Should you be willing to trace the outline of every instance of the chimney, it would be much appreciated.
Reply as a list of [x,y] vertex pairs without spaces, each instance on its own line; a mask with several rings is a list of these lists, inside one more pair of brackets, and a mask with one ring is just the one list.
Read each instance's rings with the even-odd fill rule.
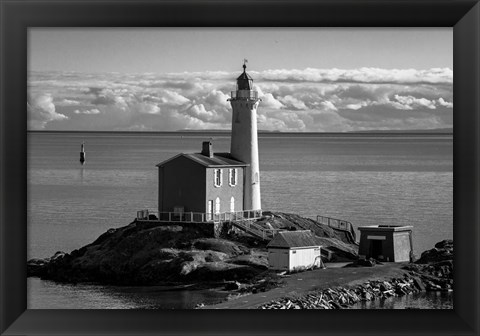
[[213,156],[212,142],[210,141],[204,141],[202,144],[202,150],[201,154],[208,157],[212,158]]

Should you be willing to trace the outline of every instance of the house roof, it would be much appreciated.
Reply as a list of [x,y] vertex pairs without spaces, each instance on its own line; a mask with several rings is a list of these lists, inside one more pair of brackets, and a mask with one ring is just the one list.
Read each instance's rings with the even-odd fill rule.
[[275,236],[269,243],[266,247],[276,247],[285,248],[298,247],[319,246],[321,245],[314,235],[310,230],[302,230],[300,231],[284,231],[278,232]]
[[249,164],[236,160],[232,157],[230,153],[214,153],[213,157],[209,157],[204,155],[200,153],[181,153],[156,165],[158,168],[177,158],[182,156],[199,164],[205,167],[242,167],[249,166]]

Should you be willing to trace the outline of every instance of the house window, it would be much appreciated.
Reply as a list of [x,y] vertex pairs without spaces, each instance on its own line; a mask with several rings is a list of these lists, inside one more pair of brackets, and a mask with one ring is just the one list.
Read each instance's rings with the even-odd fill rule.
[[234,212],[235,210],[235,200],[233,196],[232,195],[230,202],[230,212]]
[[222,174],[222,169],[214,169],[214,186],[216,187],[218,187],[222,186],[222,178],[223,172]]
[[237,184],[237,178],[238,172],[237,174],[237,169],[233,168],[235,169],[229,169],[229,185],[232,186],[236,186]]
[[219,214],[220,212],[220,199],[218,196],[215,201],[215,214]]

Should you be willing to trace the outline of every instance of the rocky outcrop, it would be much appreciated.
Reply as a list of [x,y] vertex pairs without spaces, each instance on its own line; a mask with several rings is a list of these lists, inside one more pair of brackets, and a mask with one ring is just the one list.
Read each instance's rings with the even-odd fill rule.
[[[301,296],[291,297],[284,297],[261,305],[256,308],[263,309],[338,309],[347,308],[353,304],[362,301],[369,301],[396,296],[400,296],[423,291],[453,291],[453,240],[445,240],[436,244],[435,248],[424,252],[421,259],[415,263],[410,263],[402,268],[408,272],[401,278],[395,278],[385,281],[371,280],[355,287],[343,287],[329,288],[312,292]],[[345,267],[361,267],[363,266],[374,267],[377,262],[374,260],[368,260],[368,265],[361,262],[353,262]]]
[[[135,221],[126,226],[109,230],[102,234],[92,243],[70,253],[58,252],[51,258],[39,259],[32,259],[27,262],[27,276],[36,276],[54,281],[71,283],[86,282],[121,285],[146,285],[230,281],[252,282],[262,274],[268,273],[268,261],[265,243],[255,239],[240,239],[239,235],[230,235],[224,232],[223,238],[215,238],[211,225],[195,223],[165,223]],[[331,228],[312,224],[312,220],[291,214],[269,213],[259,223],[269,228],[282,228],[292,230],[314,228],[322,246],[334,252],[335,260],[353,260],[357,258],[356,246],[348,244],[340,240]]]
[[357,260],[358,256],[358,246],[350,243],[345,235],[336,231],[327,225],[322,224],[311,219],[299,216],[300,215],[277,212],[264,212],[265,218],[258,222],[257,223],[268,228],[291,230],[311,230],[318,239],[323,248],[329,249],[332,253],[332,262]]
[[130,285],[152,285],[157,284],[231,280],[248,281],[266,270],[266,252],[253,251],[240,243],[227,240],[206,237],[198,226],[174,225],[142,226],[134,222],[127,226],[108,230],[92,243],[70,253],[59,252],[50,258],[29,260],[27,264],[28,276],[35,276],[61,282],[93,282],[107,284]]
[[449,260],[453,260],[453,240],[444,240],[435,244],[434,248],[423,252],[420,258],[415,262],[418,264],[424,264]]
[[424,283],[427,290],[449,290],[453,288],[453,240],[444,240],[435,244],[434,248],[426,251],[422,253],[420,259],[415,262],[404,267],[407,270],[409,270],[411,274],[421,279]]

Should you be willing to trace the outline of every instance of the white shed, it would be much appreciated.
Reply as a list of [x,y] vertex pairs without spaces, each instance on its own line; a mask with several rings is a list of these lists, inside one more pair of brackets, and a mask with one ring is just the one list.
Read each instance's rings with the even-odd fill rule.
[[301,231],[284,231],[277,233],[275,237],[271,240],[267,246],[268,252],[268,258],[270,269],[293,271],[322,266],[321,257],[321,247],[313,233],[308,230],[303,230]]

